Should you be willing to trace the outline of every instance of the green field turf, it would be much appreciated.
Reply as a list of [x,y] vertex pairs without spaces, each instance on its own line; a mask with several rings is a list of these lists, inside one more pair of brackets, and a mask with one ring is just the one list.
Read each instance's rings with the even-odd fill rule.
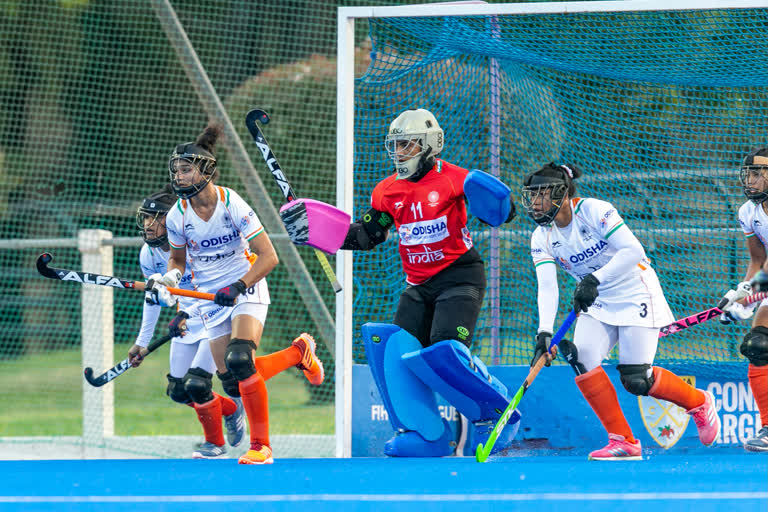
[[[82,434],[82,391],[85,381],[82,375],[81,353],[78,349],[29,356],[13,361],[0,363],[0,401],[5,405],[0,410],[0,436],[69,436]],[[109,385],[115,385],[115,435],[202,435],[201,427],[192,408],[172,402],[166,395],[169,345],[165,345],[149,356],[139,368],[131,369]],[[332,434],[334,430],[334,408],[332,404],[307,405],[309,395],[304,378],[300,371],[292,368],[267,381],[270,403],[271,434]],[[115,363],[126,357],[130,344],[114,346]],[[218,379],[214,378],[214,389],[223,395]],[[94,368],[97,375],[107,368]]]

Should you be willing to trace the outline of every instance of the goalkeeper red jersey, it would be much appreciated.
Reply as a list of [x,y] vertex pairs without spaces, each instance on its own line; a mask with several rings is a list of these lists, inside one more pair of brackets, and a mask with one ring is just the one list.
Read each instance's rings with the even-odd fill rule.
[[399,250],[407,282],[415,285],[423,283],[444,269],[474,246],[467,225],[467,212],[464,198],[463,183],[469,171],[436,158],[435,166],[417,182],[397,178],[397,175],[392,175],[378,183],[372,194],[372,208],[388,214],[393,218],[399,238]]

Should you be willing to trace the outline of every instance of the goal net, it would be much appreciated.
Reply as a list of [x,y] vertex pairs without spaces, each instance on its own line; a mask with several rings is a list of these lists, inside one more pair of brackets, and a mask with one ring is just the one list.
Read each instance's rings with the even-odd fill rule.
[[[271,437],[276,457],[332,456],[334,452],[334,294],[312,252],[294,248],[284,235],[276,210],[284,201],[243,123],[251,108],[267,109],[273,120],[263,131],[296,191],[332,203],[335,196],[333,112],[335,73],[334,7],[304,2],[287,12],[282,1],[201,2],[197,1],[97,2],[16,2],[0,6],[0,225],[0,402],[0,458],[143,457],[190,457],[203,433],[193,409],[173,402],[166,396],[169,350],[167,345],[106,387],[90,388],[83,379],[83,366],[92,366],[97,374],[124,359],[140,329],[143,297],[141,293],[43,279],[35,269],[35,260],[43,251],[54,254],[52,266],[83,270],[89,253],[122,279],[142,279],[138,258],[141,243],[134,217],[141,200],[168,183],[168,159],[175,145],[195,139],[210,120],[231,121],[232,129],[216,147],[221,175],[217,184],[233,188],[253,206],[277,248],[281,263],[267,279],[272,299],[259,354],[286,348],[303,330],[315,335],[326,371],[325,384],[310,387],[299,369],[291,369],[269,380]],[[172,312],[162,312],[154,337],[165,334]],[[83,346],[88,336],[101,342],[97,358]],[[227,455],[235,457],[247,448],[247,441]],[[104,230],[79,239],[81,231]],[[96,300],[85,292],[98,289]],[[213,389],[223,394],[218,378]]]
[[[767,4],[718,2],[717,8],[699,9],[684,2],[628,2],[606,2],[423,6],[406,8],[359,8],[340,11],[341,49],[351,38],[351,22],[365,18],[369,24],[372,48],[366,73],[351,79],[349,50],[340,52],[339,114],[340,178],[354,188],[347,201],[357,217],[368,209],[373,186],[392,171],[383,143],[389,122],[405,108],[425,108],[433,111],[445,133],[444,159],[469,169],[479,168],[496,175],[518,192],[524,175],[551,161],[577,165],[585,175],[577,182],[580,196],[611,200],[642,243],[661,281],[676,319],[712,307],[727,290],[743,279],[749,257],[736,214],[745,200],[738,177],[741,159],[751,150],[768,144],[768,69],[764,61],[768,46],[764,33],[768,17]],[[530,236],[535,224],[520,210],[518,219],[495,230],[471,219],[473,238],[485,259],[489,285],[472,350],[490,364],[527,364],[532,356],[537,319],[535,274],[530,257]],[[354,253],[355,308],[347,311],[352,327],[373,321],[390,321],[405,283],[393,238],[377,251]],[[660,341],[656,363],[691,363],[697,371],[721,374],[731,362],[745,362],[737,349],[749,323],[725,327],[714,320]],[[561,287],[558,324],[570,308],[573,281],[559,270]],[[359,330],[353,327],[353,361],[366,362]],[[347,169],[354,151],[353,172]],[[742,376],[746,365],[734,368]]]

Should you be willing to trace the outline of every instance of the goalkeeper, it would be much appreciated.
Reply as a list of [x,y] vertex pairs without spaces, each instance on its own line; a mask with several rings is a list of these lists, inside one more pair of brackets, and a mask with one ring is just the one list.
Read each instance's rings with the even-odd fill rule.
[[[747,319],[752,316],[756,305],[743,307],[737,300],[751,294],[750,278],[756,291],[765,291],[768,287],[768,259],[765,254],[768,241],[768,147],[756,150],[745,157],[740,172],[740,181],[748,201],[741,206],[738,213],[739,222],[744,233],[750,258],[744,281],[727,293],[721,302],[721,308],[724,312],[720,320],[725,323]],[[768,452],[768,306],[768,301],[763,301],[759,305],[750,331],[745,335],[739,350],[749,360],[748,373],[748,381],[759,410],[761,428],[755,428],[755,435],[745,441],[744,448],[749,452]]]
[[[333,253],[337,250],[370,250],[387,240],[390,228],[394,225],[399,236],[399,250],[407,285],[400,297],[393,324],[371,323],[362,327],[369,364],[395,433],[384,447],[385,454],[392,456],[443,456],[453,454],[456,445],[453,432],[438,411],[435,392],[439,393],[470,421],[464,452],[474,454],[477,443],[485,441],[509,402],[508,391],[469,350],[486,288],[484,264],[467,227],[467,199],[470,212],[486,223],[495,227],[516,217],[509,188],[494,177],[477,170],[470,172],[437,157],[444,147],[444,133],[434,115],[426,109],[405,110],[390,125],[385,147],[397,171],[379,182],[372,192],[371,207],[358,222],[350,223],[349,216],[329,205],[308,199],[297,199],[281,208],[281,216],[293,241]],[[516,415],[495,445],[497,451],[509,445],[519,425]]]

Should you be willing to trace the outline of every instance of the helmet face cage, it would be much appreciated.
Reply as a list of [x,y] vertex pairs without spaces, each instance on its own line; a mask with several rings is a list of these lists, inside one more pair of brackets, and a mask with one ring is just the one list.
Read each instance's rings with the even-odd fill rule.
[[[174,152],[169,161],[169,166],[170,182],[175,193],[180,197],[184,199],[188,199],[196,195],[207,186],[213,177],[216,169],[216,159],[203,155],[187,153],[181,154]],[[177,178],[177,173],[183,169],[188,169],[190,166],[199,172],[202,178],[201,180],[186,186],[179,185]]]
[[[530,218],[539,225],[547,225],[553,222],[555,217],[561,209],[567,190],[567,186],[563,180],[554,180],[548,183],[541,183],[524,186],[521,192],[521,202]],[[550,206],[549,209],[543,212],[541,206],[546,206],[548,202]],[[539,203],[539,208],[533,207]]]
[[[136,223],[143,240],[149,247],[160,247],[167,243],[167,232],[162,235],[150,238],[147,235],[147,230],[157,224],[165,226],[164,221],[167,212],[150,210],[140,206],[136,214]],[[145,224],[145,219],[151,219],[150,224]]]
[[[425,153],[425,147],[423,142],[426,138],[426,134],[391,134],[386,136],[385,145],[389,157],[393,162],[399,177],[408,178],[417,171],[421,158]],[[411,154],[407,153],[415,146],[419,146],[419,151]],[[402,158],[407,155],[405,159]]]
[[[415,109],[402,112],[390,125],[388,134],[385,141],[385,145],[389,157],[393,162],[399,178],[408,178],[416,174],[425,159],[435,156],[441,152],[444,144],[444,134],[433,114],[426,109]],[[398,154],[398,148],[402,156],[404,150],[411,150],[415,143],[420,147],[419,153],[414,153],[404,160]]]
[[[741,167],[739,175],[739,180],[743,188],[745,196],[755,204],[761,204],[768,199],[768,165],[764,165],[746,164]],[[762,191],[752,188],[761,178],[763,180],[762,187]]]

